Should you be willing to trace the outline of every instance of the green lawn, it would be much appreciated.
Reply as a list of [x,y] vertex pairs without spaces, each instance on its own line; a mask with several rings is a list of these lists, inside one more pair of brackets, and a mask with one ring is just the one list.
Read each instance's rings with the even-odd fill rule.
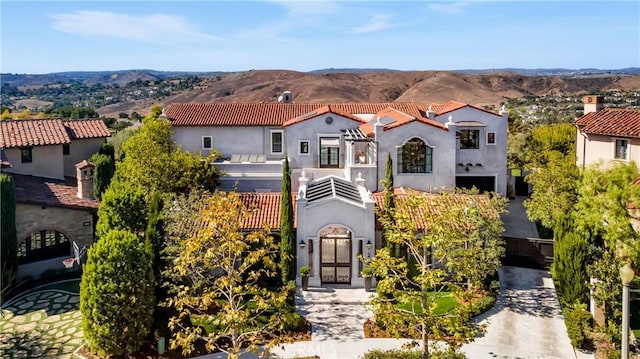
[[[440,292],[436,300],[436,306],[434,315],[441,315],[451,311],[458,306],[458,303],[450,292]],[[412,311],[419,314],[423,313],[422,307],[419,302],[408,302],[397,304],[397,307],[408,311]],[[430,292],[428,296],[433,297],[436,295],[436,292]]]

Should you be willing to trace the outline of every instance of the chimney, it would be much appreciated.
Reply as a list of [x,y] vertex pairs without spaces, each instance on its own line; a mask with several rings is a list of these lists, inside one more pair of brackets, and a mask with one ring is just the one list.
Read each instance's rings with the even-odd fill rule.
[[76,169],[77,181],[77,197],[80,198],[94,199],[93,190],[94,164],[84,159],[83,161],[75,165]]
[[585,115],[592,112],[596,112],[604,108],[604,97],[602,96],[590,95],[583,97],[584,109],[584,115]]
[[280,97],[279,95],[278,102],[287,103],[291,103],[292,101],[292,92],[290,91],[284,91]]

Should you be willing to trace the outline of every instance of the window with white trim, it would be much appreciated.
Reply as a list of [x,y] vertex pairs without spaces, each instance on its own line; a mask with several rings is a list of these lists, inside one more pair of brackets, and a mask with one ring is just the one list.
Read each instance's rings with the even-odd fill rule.
[[203,136],[202,139],[202,149],[205,150],[210,150],[213,148],[212,145],[212,136]]
[[615,142],[615,159],[624,160],[628,160],[629,158],[629,140],[625,139],[616,139]]
[[299,142],[299,152],[297,152],[301,155],[308,155],[309,153],[309,141],[307,140],[302,140],[300,141]]
[[488,131],[486,134],[486,144],[489,145],[495,145],[496,143],[496,132],[492,131]]
[[283,153],[283,131],[279,130],[272,130],[271,133],[271,153],[274,154],[279,154]]

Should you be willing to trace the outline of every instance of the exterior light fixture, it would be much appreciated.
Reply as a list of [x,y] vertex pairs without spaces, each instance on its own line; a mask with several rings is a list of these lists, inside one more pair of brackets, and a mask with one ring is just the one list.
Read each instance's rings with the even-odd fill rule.
[[305,244],[304,240],[301,240],[299,243],[300,250],[301,249],[303,250],[306,246],[306,242]]
[[623,285],[623,292],[622,307],[623,311],[622,322],[622,336],[621,359],[629,359],[629,315],[630,317],[629,308],[629,285],[633,279],[634,275],[634,271],[628,263],[619,269],[621,281]]
[[369,250],[371,250],[373,246],[372,242],[369,239],[366,243],[366,248]]

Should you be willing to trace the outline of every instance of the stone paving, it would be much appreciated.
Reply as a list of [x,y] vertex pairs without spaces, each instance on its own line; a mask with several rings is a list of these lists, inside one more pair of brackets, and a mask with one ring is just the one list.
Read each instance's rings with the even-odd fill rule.
[[81,325],[81,314],[79,310],[79,294],[57,289],[45,289],[40,291],[33,291],[14,298],[3,305],[0,326],[0,350],[4,357],[15,358],[35,358],[42,357],[71,358],[73,352],[82,344],[83,340]]

